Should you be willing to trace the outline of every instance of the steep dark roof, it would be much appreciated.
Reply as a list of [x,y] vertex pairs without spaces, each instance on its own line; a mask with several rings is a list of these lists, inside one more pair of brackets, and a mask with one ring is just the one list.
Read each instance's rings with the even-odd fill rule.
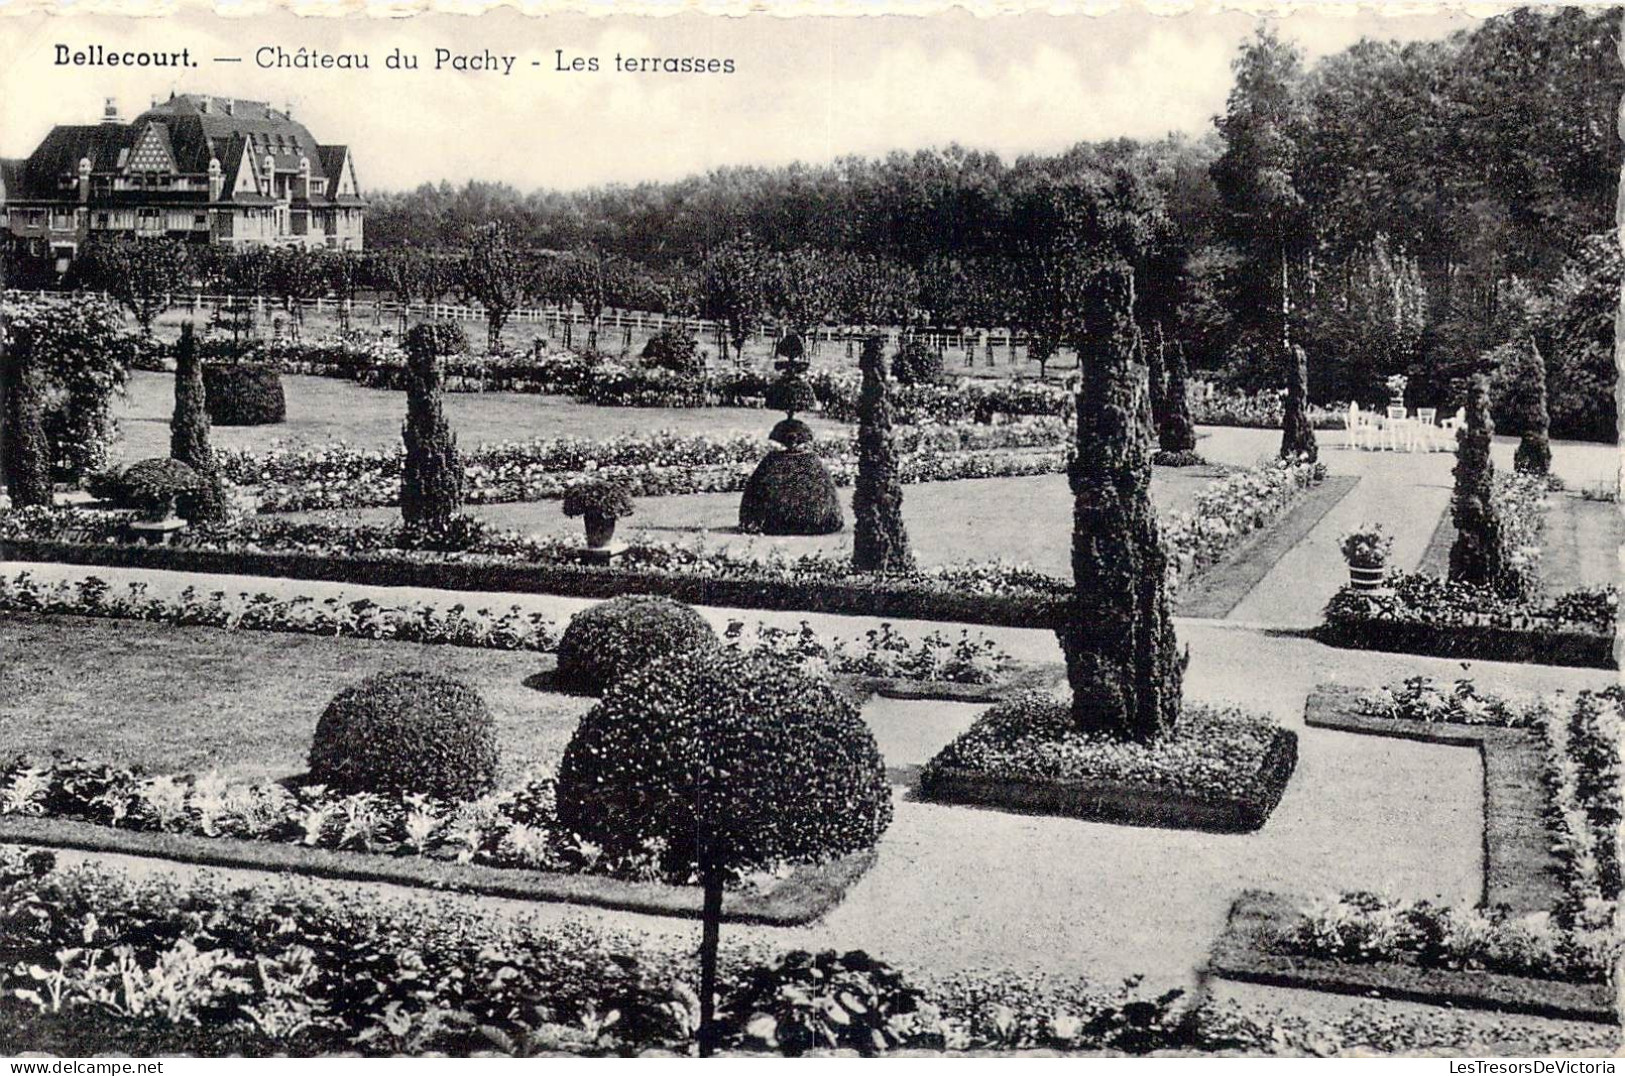
[[80,159],[89,158],[93,171],[108,171],[121,167],[120,151],[128,150],[134,142],[136,131],[135,127],[118,124],[56,126],[29,158],[25,170],[25,196],[48,197],[57,192],[59,180],[77,176]]
[[168,125],[178,167],[185,172],[206,172],[211,154],[224,161],[224,154],[233,138],[246,140],[257,162],[271,154],[278,170],[297,171],[300,156],[310,159],[313,175],[321,165],[317,143],[306,128],[265,102],[189,94],[175,96],[138,116],[132,125],[139,127],[146,120],[157,120]]
[[318,163],[316,162],[321,174],[328,179],[330,192],[336,187],[342,177],[341,175],[348,150],[347,145],[318,145]]

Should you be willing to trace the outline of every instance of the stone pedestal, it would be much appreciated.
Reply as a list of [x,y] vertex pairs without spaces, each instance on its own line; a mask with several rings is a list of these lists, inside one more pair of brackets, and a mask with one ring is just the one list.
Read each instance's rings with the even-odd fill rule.
[[606,544],[598,546],[586,546],[582,552],[582,558],[586,563],[597,564],[610,564],[614,558],[622,554],[629,548],[625,542],[612,541]]
[[187,528],[187,521],[176,517],[171,517],[156,521],[144,520],[129,523],[129,529],[133,539],[147,544],[168,545],[175,534]]

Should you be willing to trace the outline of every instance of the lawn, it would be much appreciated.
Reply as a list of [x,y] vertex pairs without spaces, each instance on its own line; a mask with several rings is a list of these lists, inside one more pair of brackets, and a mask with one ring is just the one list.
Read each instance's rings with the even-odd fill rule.
[[[462,446],[469,447],[485,442],[535,438],[587,437],[602,438],[667,429],[689,434],[759,433],[766,449],[766,435],[780,415],[765,410],[737,408],[653,409],[602,407],[580,404],[563,397],[515,393],[449,393],[444,396],[445,413]],[[264,450],[277,440],[315,442],[338,440],[369,447],[398,448],[406,406],[405,392],[368,388],[340,379],[299,376],[283,377],[289,421],[277,425],[253,427],[215,427],[210,434],[216,448]],[[112,450],[116,458],[127,461],[168,454],[173,400],[172,375],[138,371],[132,374],[127,394],[116,402],[115,411],[123,434]],[[811,415],[803,417],[819,432],[849,428]]]
[[[1029,563],[1041,571],[1069,578],[1073,503],[1065,474],[1026,477],[975,479],[904,486],[904,518],[917,559],[925,566],[994,559]],[[640,499],[634,515],[622,523],[618,538],[640,536],[659,541],[689,541],[705,534],[710,542],[764,554],[777,549],[789,554],[823,552],[846,558],[852,554],[851,489],[841,491],[848,527],[838,534],[810,537],[774,537],[743,535],[737,529],[740,494],[700,494]],[[500,528],[581,538],[582,522],[565,517],[558,501],[475,506],[470,510]],[[1189,509],[1197,496],[1221,474],[1216,468],[1155,468],[1150,491],[1160,513]],[[397,508],[291,513],[285,518],[386,522],[400,518]]]
[[305,772],[305,758],[319,715],[336,692],[376,672],[421,668],[465,680],[479,688],[497,723],[504,773],[514,774],[533,764],[553,771],[579,717],[594,700],[541,692],[524,683],[552,661],[540,655],[383,641],[340,639],[50,616],[8,616],[4,621],[5,652],[0,653],[0,740],[8,751],[43,755],[55,751],[88,759],[144,766],[155,773],[218,770],[232,779],[277,779]]

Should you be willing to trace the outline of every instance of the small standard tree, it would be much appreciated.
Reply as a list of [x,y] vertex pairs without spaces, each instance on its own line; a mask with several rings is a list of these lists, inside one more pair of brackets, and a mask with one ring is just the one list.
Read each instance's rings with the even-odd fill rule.
[[430,322],[415,326],[406,337],[408,410],[403,429],[405,452],[400,500],[403,520],[408,528],[431,530],[443,527],[459,512],[463,502],[464,472],[456,447],[456,440],[443,413],[440,357],[460,353],[465,345],[461,330],[454,324]]
[[1075,334],[1080,355],[1076,453],[1068,472],[1074,503],[1073,565],[1074,593],[1058,629],[1073,694],[1073,714],[1080,728],[1146,743],[1173,732],[1181,709],[1184,661],[1177,648],[1167,584],[1167,560],[1150,497],[1150,411],[1145,368],[1133,361],[1133,275],[1119,263],[1097,271],[1083,294],[1086,331]]
[[1458,431],[1451,518],[1458,532],[1449,554],[1449,577],[1452,581],[1484,586],[1492,585],[1501,575],[1501,539],[1499,522],[1493,500],[1494,468],[1490,450],[1494,427],[1491,419],[1487,376],[1477,374],[1470,384],[1465,426]]
[[194,522],[203,523],[219,522],[226,517],[226,502],[223,485],[214,461],[210,444],[210,420],[206,408],[203,375],[192,322],[182,324],[177,346],[170,457],[193,468],[201,480],[200,490],[181,506],[183,516]]
[[853,567],[861,571],[902,572],[913,570],[914,560],[902,514],[903,497],[892,430],[893,415],[880,336],[866,338],[860,357],[862,384],[859,401],[858,470],[853,496],[854,529]]
[[1545,475],[1550,473],[1551,455],[1545,361],[1532,338],[1528,348],[1512,382],[1522,398],[1522,431],[1514,459],[1514,470],[1520,473]]
[[1313,462],[1319,454],[1316,439],[1308,411],[1308,367],[1306,354],[1301,346],[1284,345],[1282,349],[1286,380],[1286,394],[1284,404],[1282,425],[1283,433],[1279,456],[1287,460],[1305,459]]
[[7,491],[14,508],[49,506],[53,503],[52,464],[51,446],[44,427],[44,401],[41,375],[28,349],[14,346],[6,350],[0,362],[0,386],[4,392],[4,431],[0,433],[0,448]]
[[135,318],[144,336],[151,337],[154,320],[171,304],[176,293],[188,285],[191,275],[188,252],[185,244],[170,238],[115,238],[96,236],[81,253],[74,271],[83,284],[106,292]]

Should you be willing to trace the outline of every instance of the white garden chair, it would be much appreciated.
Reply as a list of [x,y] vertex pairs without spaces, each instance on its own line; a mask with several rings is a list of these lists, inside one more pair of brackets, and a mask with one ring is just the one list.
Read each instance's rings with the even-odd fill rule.
[[1407,416],[1406,408],[1402,405],[1390,405],[1387,409],[1384,430],[1387,447],[1393,451],[1414,451],[1414,424]]
[[1466,419],[1465,407],[1461,407],[1452,418],[1445,419],[1439,423],[1439,427],[1447,442],[1445,450],[1449,451],[1455,442],[1457,432],[1465,425]]
[[1357,403],[1351,402],[1347,410],[1346,419],[1344,448],[1355,449],[1361,447],[1362,435],[1363,415]]
[[1437,412],[1435,408],[1418,408],[1415,421],[1415,437],[1417,442],[1425,447],[1426,451],[1431,452],[1439,450],[1440,446],[1439,437],[1440,430],[1437,424]]

